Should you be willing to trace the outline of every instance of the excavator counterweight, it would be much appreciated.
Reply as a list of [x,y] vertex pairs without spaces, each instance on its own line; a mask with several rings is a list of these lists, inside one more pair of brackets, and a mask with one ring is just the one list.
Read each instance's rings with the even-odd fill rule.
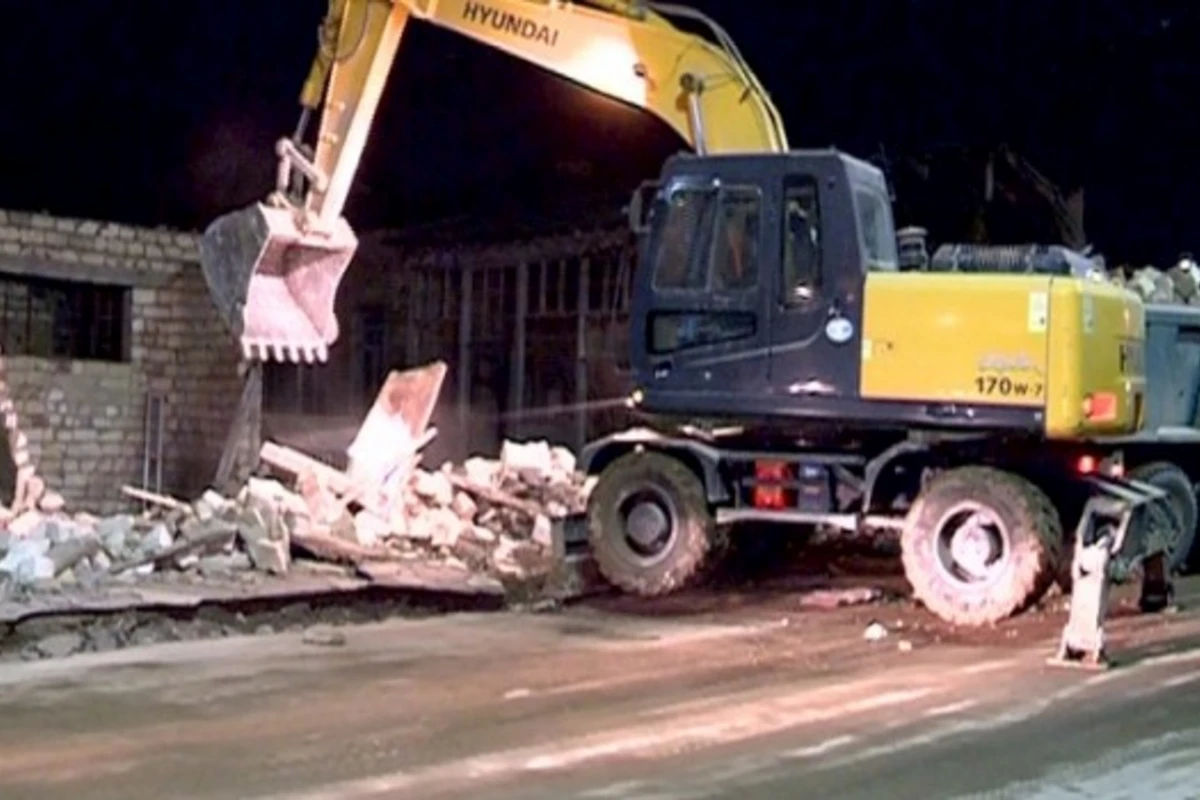
[[334,307],[337,289],[357,250],[357,238],[344,220],[338,220],[331,234],[303,232],[290,208],[274,208],[262,203],[218,217],[206,230],[200,242],[201,265],[212,299],[227,326],[239,339],[244,355],[249,359],[300,362],[325,362],[329,345],[338,338],[339,326]]

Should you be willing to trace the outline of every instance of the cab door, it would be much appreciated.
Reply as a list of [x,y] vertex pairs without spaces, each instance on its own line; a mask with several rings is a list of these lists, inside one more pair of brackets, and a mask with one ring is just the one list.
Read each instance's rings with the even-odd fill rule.
[[846,202],[848,193],[829,190],[839,184],[834,176],[795,174],[785,177],[780,207],[781,258],[771,324],[771,359],[769,375],[775,394],[787,396],[842,397],[856,396],[859,371],[861,299],[864,282],[860,261],[853,206]]
[[760,255],[765,247],[762,191],[757,186],[718,183],[693,179],[668,184],[657,202],[651,224],[651,240],[644,260],[650,268],[649,286],[637,294],[644,307],[633,309],[633,336],[644,345],[634,366],[643,390],[659,394],[720,396],[762,391],[766,385],[769,358],[767,344],[769,334],[760,284],[763,279]]

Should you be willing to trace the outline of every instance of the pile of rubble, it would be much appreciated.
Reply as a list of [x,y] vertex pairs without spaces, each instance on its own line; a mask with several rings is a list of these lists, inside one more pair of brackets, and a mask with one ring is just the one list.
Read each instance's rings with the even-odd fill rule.
[[1110,278],[1115,282],[1125,286],[1138,294],[1145,302],[1152,303],[1200,306],[1200,266],[1190,257],[1184,256],[1178,263],[1166,270],[1161,270],[1150,265],[1131,270],[1117,269],[1110,272]]
[[432,471],[421,468],[421,451],[438,433],[428,424],[447,369],[442,361],[389,375],[350,448],[344,472],[274,441],[261,445],[257,473],[232,497],[209,491],[192,503],[126,486],[125,494],[144,504],[145,512],[100,518],[67,511],[64,501],[29,468],[8,515],[0,516],[0,600],[13,589],[102,584],[164,574],[201,581],[291,573],[295,557],[313,563],[333,564],[363,580],[422,588],[508,591],[514,583],[544,583],[559,562],[561,520],[583,510],[588,487],[576,471],[573,453],[545,442],[505,442],[498,460],[478,458]]
[[[252,477],[234,498],[209,491],[192,504],[126,487],[126,493],[148,503],[147,512],[98,518],[85,513],[71,514],[60,504],[29,510],[7,521],[0,536],[0,584],[14,589],[124,581],[162,572],[184,573],[200,580],[258,574],[287,575],[295,557],[342,564],[368,574],[403,562],[430,564],[499,581],[538,579],[548,574],[554,563],[554,527],[562,518],[583,509],[587,486],[575,471],[575,457],[566,449],[539,442],[505,442],[499,460],[476,458],[436,470],[412,469],[387,519],[361,502],[339,496],[321,483],[334,468],[317,464],[316,473],[300,471],[289,483],[270,477]],[[268,442],[263,454],[278,463],[280,452],[310,465],[306,457]]]

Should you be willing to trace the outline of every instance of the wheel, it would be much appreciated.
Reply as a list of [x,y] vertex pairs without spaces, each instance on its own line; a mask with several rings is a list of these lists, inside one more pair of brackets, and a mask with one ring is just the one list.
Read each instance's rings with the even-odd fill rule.
[[918,498],[906,519],[901,541],[903,566],[917,600],[942,619],[955,625],[978,626],[998,622],[1018,612],[1039,599],[1053,581],[1063,539],[1060,517],[1045,493],[1025,478],[989,467],[961,467],[937,474]]
[[1171,572],[1183,571],[1192,561],[1195,543],[1197,523],[1200,513],[1194,488],[1186,473],[1174,464],[1167,462],[1154,462],[1138,466],[1129,472],[1129,478],[1151,484],[1167,492],[1167,500],[1176,514],[1179,525],[1174,529],[1177,535],[1167,552],[1167,565]]
[[626,592],[643,596],[660,596],[685,587],[699,577],[712,558],[722,549],[723,538],[716,528],[701,481],[688,466],[677,459],[657,452],[643,451],[621,456],[603,470],[590,496],[587,508],[589,541],[598,570],[607,581]]

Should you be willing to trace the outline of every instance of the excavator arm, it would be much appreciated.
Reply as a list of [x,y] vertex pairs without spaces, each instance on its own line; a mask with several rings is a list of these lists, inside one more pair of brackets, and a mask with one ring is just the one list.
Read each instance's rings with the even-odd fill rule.
[[[204,232],[200,257],[213,300],[249,358],[322,362],[339,333],[334,304],[337,288],[357,248],[357,239],[342,214],[379,102],[407,24],[412,18],[451,30],[661,118],[699,153],[787,151],[788,144],[780,115],[726,33],[707,17],[686,7],[625,0],[594,0],[585,4],[537,0],[332,0],[320,31],[318,51],[301,93],[302,119],[293,137],[278,142],[277,188],[264,203],[219,218]],[[707,27],[714,42],[675,27],[670,18],[690,19]],[[321,114],[314,148],[303,144],[313,114]]]

